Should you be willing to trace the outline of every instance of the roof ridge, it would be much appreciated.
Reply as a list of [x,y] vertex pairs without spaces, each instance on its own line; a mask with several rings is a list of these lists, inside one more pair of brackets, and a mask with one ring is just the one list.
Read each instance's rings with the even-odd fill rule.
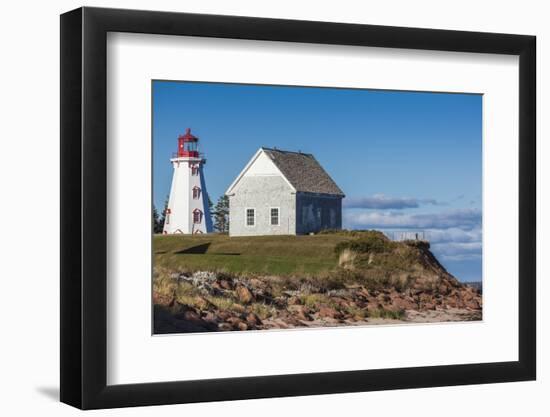
[[313,154],[300,151],[294,151],[286,150],[275,148],[271,148],[263,146],[261,148],[262,150],[279,152],[284,153],[291,153],[295,154],[304,155],[313,156]]

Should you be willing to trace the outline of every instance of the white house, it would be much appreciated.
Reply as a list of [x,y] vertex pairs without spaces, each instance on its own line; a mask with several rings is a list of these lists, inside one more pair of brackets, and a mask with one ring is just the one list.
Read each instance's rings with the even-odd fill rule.
[[189,127],[185,134],[178,137],[178,150],[170,160],[173,166],[173,175],[170,193],[163,230],[163,234],[186,234],[207,233],[212,231],[212,219],[209,211],[208,198],[204,176],[203,167],[206,161],[203,154],[199,153],[198,146],[199,139],[191,133]]
[[342,199],[346,196],[311,154],[267,148],[260,148],[225,192],[229,199],[229,235],[234,236],[267,235],[282,234],[289,235],[315,233],[325,229],[340,229],[342,224]]

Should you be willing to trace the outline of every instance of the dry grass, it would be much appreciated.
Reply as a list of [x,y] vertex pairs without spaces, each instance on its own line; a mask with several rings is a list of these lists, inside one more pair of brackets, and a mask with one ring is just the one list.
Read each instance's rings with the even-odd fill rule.
[[340,267],[348,269],[354,269],[354,263],[357,257],[357,253],[349,249],[344,249],[340,254],[338,263]]

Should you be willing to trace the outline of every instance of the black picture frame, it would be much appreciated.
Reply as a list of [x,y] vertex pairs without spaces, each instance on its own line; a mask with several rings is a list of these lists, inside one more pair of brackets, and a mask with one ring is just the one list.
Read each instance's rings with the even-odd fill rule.
[[[536,78],[536,38],[531,36],[303,21],[147,11],[93,8],[84,7],[61,15],[61,382],[61,401],[79,408],[88,409],[323,394],[532,380],[536,378],[536,144],[535,138]],[[345,45],[517,55],[519,62],[519,361],[507,362],[264,376],[107,386],[106,299],[107,180],[106,41],[108,32],[122,32]]]

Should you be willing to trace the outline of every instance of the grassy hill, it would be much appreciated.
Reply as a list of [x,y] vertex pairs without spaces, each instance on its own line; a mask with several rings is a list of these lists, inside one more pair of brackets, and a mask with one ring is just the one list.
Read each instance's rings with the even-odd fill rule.
[[479,320],[481,316],[481,297],[478,290],[464,285],[446,271],[429,250],[429,243],[420,241],[392,242],[379,231],[333,231],[310,236],[278,236],[232,237],[217,234],[205,235],[155,235],[153,242],[154,261],[153,296],[155,319],[155,333],[240,330],[363,324],[368,323],[415,321],[446,321]]
[[283,275],[316,275],[329,272],[338,266],[338,256],[335,252],[335,246],[341,242],[349,240],[348,236],[333,234],[322,234],[311,236],[273,236],[231,237],[219,234],[207,235],[154,235],[153,248],[155,266],[175,270],[183,270],[191,272],[199,270],[219,271],[242,274]]

